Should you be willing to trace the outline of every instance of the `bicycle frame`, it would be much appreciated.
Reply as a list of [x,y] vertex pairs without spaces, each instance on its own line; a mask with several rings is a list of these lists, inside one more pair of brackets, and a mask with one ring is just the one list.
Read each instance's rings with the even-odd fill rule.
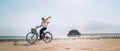
[[[32,28],[31,31],[32,32],[29,32],[26,36],[26,41],[29,43],[35,43],[38,39],[39,37],[40,39],[40,34],[38,33],[36,28]],[[42,34],[43,38],[43,41],[47,43],[48,43],[52,41],[52,34],[50,32],[47,31],[43,32],[43,36]],[[29,35],[33,35],[30,37],[30,39],[29,38],[28,39]],[[46,35],[50,35],[51,36],[46,36]],[[33,40],[29,40],[31,39],[32,39]],[[35,36],[35,40],[34,38]]]

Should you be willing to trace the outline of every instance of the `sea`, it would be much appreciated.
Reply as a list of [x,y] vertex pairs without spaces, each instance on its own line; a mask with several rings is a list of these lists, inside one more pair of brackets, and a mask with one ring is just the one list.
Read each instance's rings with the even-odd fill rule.
[[[119,38],[120,40],[120,33],[111,33],[113,34],[109,33],[100,33],[98,34],[82,34],[79,36],[77,37],[82,38]],[[0,39],[26,39],[26,36],[0,36]],[[69,38],[66,36],[55,36],[52,38]],[[74,36],[73,35],[73,37],[74,37]]]
[[25,39],[27,37],[25,36],[0,36],[0,39]]

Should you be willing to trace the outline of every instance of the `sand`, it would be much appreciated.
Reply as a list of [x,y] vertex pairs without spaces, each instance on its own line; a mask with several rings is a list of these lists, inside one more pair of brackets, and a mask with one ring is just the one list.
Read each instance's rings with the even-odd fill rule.
[[30,44],[25,41],[17,41],[19,42],[8,41],[0,42],[0,51],[120,51],[120,39],[77,39],[73,38],[71,39],[55,39],[50,43],[46,43],[42,41],[36,43],[32,45]]

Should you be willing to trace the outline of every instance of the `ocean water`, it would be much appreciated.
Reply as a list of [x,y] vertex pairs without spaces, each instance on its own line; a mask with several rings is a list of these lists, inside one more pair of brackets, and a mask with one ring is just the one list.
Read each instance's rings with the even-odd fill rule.
[[25,39],[27,37],[25,36],[0,36],[0,39]]
[[[119,38],[120,40],[120,33],[115,33],[117,34],[113,33],[115,34],[105,34],[101,33],[103,34],[83,34],[80,36],[77,37],[82,38]],[[26,36],[0,36],[0,39],[26,39]],[[67,38],[67,36],[53,36],[53,38]]]
[[[26,36],[0,36],[0,39],[26,39]],[[53,36],[53,38],[66,38],[68,36]]]
[[[95,35],[91,34],[93,35],[88,34],[86,35],[82,35],[78,37],[81,38],[119,38],[120,40],[120,34],[118,35]],[[26,39],[26,36],[0,36],[0,39]],[[62,37],[56,36],[58,37],[52,37],[55,38],[67,38],[67,36],[60,36]]]

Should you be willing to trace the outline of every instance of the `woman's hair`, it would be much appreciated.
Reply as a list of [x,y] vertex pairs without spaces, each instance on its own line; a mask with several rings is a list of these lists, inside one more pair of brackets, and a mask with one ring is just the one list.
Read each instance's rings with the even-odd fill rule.
[[43,19],[41,20],[45,22],[45,18],[44,17],[40,18]]

